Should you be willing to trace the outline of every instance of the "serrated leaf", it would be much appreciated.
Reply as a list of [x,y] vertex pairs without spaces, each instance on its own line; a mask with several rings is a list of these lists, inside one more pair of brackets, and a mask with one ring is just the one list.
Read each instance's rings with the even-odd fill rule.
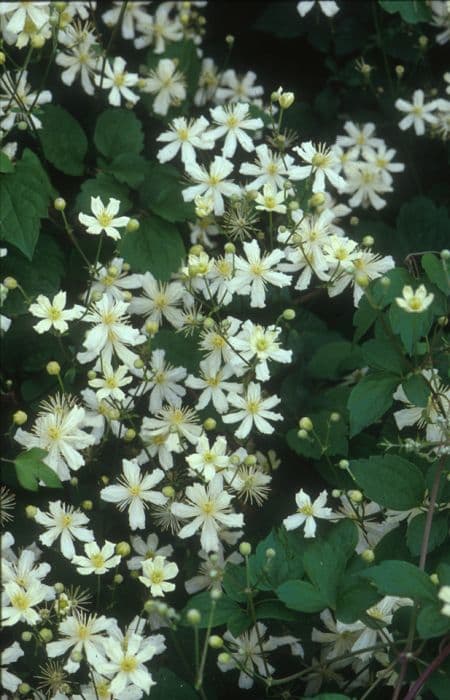
[[12,173],[14,170],[14,164],[11,160],[5,153],[0,151],[0,173]]
[[406,350],[409,354],[413,353],[416,345],[420,339],[427,335],[432,325],[434,316],[433,306],[429,307],[420,313],[411,313],[401,308],[394,302],[389,309],[389,322],[394,332],[399,335]]
[[361,576],[374,582],[380,592],[386,595],[415,598],[421,601],[436,601],[436,590],[428,575],[416,566],[405,561],[389,560],[360,573]]
[[[410,551],[413,556],[419,556],[421,549],[423,540],[425,525],[427,517],[425,513],[421,513],[413,518],[408,524],[407,533],[407,544]],[[444,542],[448,535],[448,516],[444,513],[438,513],[434,515],[431,526],[427,548],[427,552],[430,553]]]
[[181,175],[177,169],[170,165],[164,164],[164,165],[148,163],[145,169],[145,177],[144,181],[139,189],[140,200],[143,207],[150,209],[160,217],[172,223],[195,218],[194,207],[192,203],[185,203],[181,194]]
[[448,616],[443,616],[441,612],[442,604],[440,600],[438,605],[425,605],[420,611],[416,622],[417,631],[421,638],[426,639],[442,637],[450,632],[450,620]]
[[356,435],[364,428],[382,417],[392,404],[393,400],[393,394],[398,384],[398,377],[382,372],[367,375],[360,380],[352,390],[348,402],[348,408],[350,415],[350,438]]
[[408,399],[413,406],[426,407],[427,405],[431,390],[424,377],[422,374],[414,374],[409,377],[402,383],[402,387]]
[[126,233],[121,240],[119,246],[120,254],[131,266],[134,272],[142,273],[149,271],[159,280],[165,281],[169,279],[172,273],[178,270],[185,255],[184,245],[178,230],[174,225],[155,216],[148,216],[140,220],[140,228],[136,231]]
[[122,153],[115,156],[110,163],[98,162],[104,172],[111,174],[118,182],[126,184],[133,188],[138,187],[143,182],[146,169],[146,162],[144,158],[138,154],[128,153]]
[[62,488],[61,481],[55,472],[42,461],[48,454],[45,450],[38,448],[33,448],[22,453],[15,458],[14,462],[18,481],[26,490],[38,491],[39,482],[42,481],[50,488]]
[[437,286],[444,294],[449,295],[450,293],[450,266],[448,261],[437,257],[431,253],[427,253],[421,257],[421,264],[431,282]]
[[115,107],[114,109],[108,109],[99,116],[96,124],[94,136],[94,142],[99,152],[103,155],[111,159],[121,154],[140,154],[144,144],[144,139],[141,122],[132,111]]
[[431,14],[430,9],[425,2],[425,0],[379,0],[380,6],[387,12],[391,14],[398,12],[404,21],[410,24],[415,24],[421,22],[429,22],[431,19]]
[[357,483],[364,491],[367,497],[384,507],[399,510],[409,510],[422,504],[425,491],[425,481],[421,471],[415,464],[395,455],[388,455],[382,456],[374,456],[369,458],[350,462],[350,469]]
[[289,608],[301,612],[310,613],[319,612],[329,606],[327,598],[314,586],[310,583],[305,581],[294,580],[288,581],[280,585],[276,590],[276,594],[281,601]]
[[[204,629],[208,627],[212,606],[212,600],[209,592],[205,592],[191,597],[182,612],[181,624],[185,626],[191,626],[186,617],[187,610],[196,609],[201,613],[201,620],[197,627]],[[226,623],[231,616],[240,610],[239,605],[228,597],[224,595],[216,601],[212,626],[215,627]]]
[[180,678],[172,671],[168,668],[162,667],[152,671],[152,675],[156,685],[152,686],[151,691],[152,700],[198,700],[198,695],[194,688],[184,680]]
[[132,205],[129,196],[129,191],[126,185],[119,183],[112,175],[104,173],[98,173],[96,177],[87,180],[81,185],[81,190],[76,199],[75,206],[76,213],[81,212],[91,215],[91,197],[95,197],[99,196],[106,206],[110,198],[118,199],[121,203],[119,213],[121,215],[129,211]]
[[46,159],[62,172],[68,175],[78,176],[84,173],[84,160],[88,147],[88,142],[84,131],[76,119],[68,112],[59,105],[47,104],[42,109],[42,127],[39,131],[39,136]]

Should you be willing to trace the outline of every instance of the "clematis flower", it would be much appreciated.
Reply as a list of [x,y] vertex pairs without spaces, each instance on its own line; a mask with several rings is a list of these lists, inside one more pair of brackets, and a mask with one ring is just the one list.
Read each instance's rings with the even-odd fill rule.
[[110,198],[107,206],[104,205],[100,197],[91,197],[91,209],[94,217],[81,213],[79,215],[79,220],[83,225],[87,227],[87,233],[94,235],[99,235],[104,231],[106,235],[115,240],[120,240],[121,236],[118,229],[126,227],[130,219],[124,216],[116,217],[120,207],[120,201],[114,198]]
[[325,507],[327,496],[327,490],[322,491],[314,502],[311,502],[310,496],[301,489],[295,496],[296,503],[298,507],[297,512],[293,515],[289,516],[283,520],[283,524],[286,530],[293,530],[303,525],[305,526],[304,533],[305,538],[311,538],[315,536],[316,528],[316,524],[315,519],[330,519],[333,512],[331,508]]

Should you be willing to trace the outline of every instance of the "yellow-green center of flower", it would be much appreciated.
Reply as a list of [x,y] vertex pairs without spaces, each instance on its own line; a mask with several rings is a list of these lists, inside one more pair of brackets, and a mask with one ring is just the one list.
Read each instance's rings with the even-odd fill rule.
[[121,660],[120,665],[120,670],[126,673],[130,673],[134,671],[137,667],[138,663],[136,659],[137,658],[126,656]]
[[411,309],[415,311],[421,310],[422,306],[422,300],[416,296],[414,296],[409,299],[408,304]]
[[313,516],[313,509],[311,505],[309,504],[305,504],[299,508],[297,512],[307,516]]
[[114,84],[116,87],[120,87],[124,85],[125,81],[125,75],[124,73],[120,73],[120,74],[115,75],[114,80]]
[[316,153],[313,157],[311,162],[314,167],[318,168],[322,168],[326,166],[328,164],[329,158],[326,154],[318,153]]
[[239,122],[238,123],[238,119],[233,115],[231,115],[227,118],[226,123],[229,128],[233,128],[237,126]]
[[207,500],[209,501],[205,501],[202,505],[202,511],[207,515],[212,515],[215,511],[215,507],[214,502]]
[[48,429],[47,434],[50,440],[55,441],[59,440],[61,436],[61,429],[57,426],[52,426]]
[[105,227],[109,226],[113,218],[111,215],[110,215],[105,211],[102,212],[102,213],[98,215],[97,219],[100,225],[105,228]]
[[256,349],[261,352],[265,351],[269,347],[269,343],[266,338],[262,338],[258,339],[255,345],[256,345]]
[[186,128],[181,128],[177,130],[177,134],[180,140],[185,141],[187,140],[189,136],[189,132],[188,131]]
[[155,584],[159,584],[164,581],[164,575],[163,570],[159,569],[154,571],[153,571],[150,578],[152,583]]
[[247,409],[249,413],[253,415],[259,412],[260,402],[261,401],[255,400],[252,401],[248,401],[247,404]]
[[58,308],[54,306],[51,306],[48,312],[49,318],[53,321],[59,320],[60,319],[62,315],[62,311]]
[[141,489],[139,485],[135,485],[128,488],[130,495],[134,497],[139,496]]
[[90,558],[90,560],[92,564],[95,568],[100,568],[104,566],[105,562],[104,556],[99,552],[100,553],[93,554]]
[[14,595],[11,599],[11,605],[18,610],[22,611],[27,609],[29,605],[29,601],[28,597],[25,592],[21,592]]

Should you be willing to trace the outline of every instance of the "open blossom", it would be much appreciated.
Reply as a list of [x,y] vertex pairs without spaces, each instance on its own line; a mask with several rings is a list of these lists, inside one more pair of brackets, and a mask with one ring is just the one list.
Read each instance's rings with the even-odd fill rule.
[[185,77],[176,69],[176,65],[173,60],[166,58],[160,60],[156,68],[150,72],[150,77],[146,79],[145,86],[142,91],[156,95],[153,104],[153,111],[162,116],[166,115],[172,103],[183,101],[186,97]]
[[97,669],[97,663],[100,657],[103,653],[103,646],[113,627],[116,627],[116,621],[103,615],[99,617],[96,614],[88,615],[78,612],[68,617],[59,624],[58,630],[60,635],[58,640],[50,642],[46,646],[46,652],[49,658],[53,658],[64,654],[70,649],[74,652],[84,652],[88,663],[94,665]]
[[183,324],[183,314],[180,308],[184,293],[183,287],[179,282],[165,283],[159,281],[148,271],[142,276],[142,290],[144,295],[133,298],[128,308],[128,312],[132,314],[138,314],[144,316],[146,323],[151,322],[161,325],[164,319],[177,328]]
[[207,552],[212,551],[218,551],[219,547],[218,531],[222,528],[238,528],[243,526],[243,514],[232,513],[230,505],[232,498],[223,488],[223,478],[218,474],[205,486],[198,483],[186,488],[187,503],[172,503],[171,510],[176,517],[184,519],[191,519],[190,523],[181,528],[178,534],[181,538],[192,537],[201,527],[201,535],[200,539],[202,548]]
[[223,415],[222,420],[226,423],[234,423],[242,421],[241,425],[235,433],[235,436],[240,439],[246,438],[254,425],[261,433],[270,434],[274,433],[274,427],[268,422],[282,420],[283,416],[270,410],[280,403],[281,399],[276,395],[263,399],[261,396],[261,385],[251,381],[247,388],[245,395],[241,396],[232,392],[228,397],[229,403],[238,411]]
[[133,535],[130,538],[131,543],[136,555],[127,560],[127,567],[131,570],[140,570],[145,560],[149,559],[153,559],[157,556],[164,557],[170,557],[173,553],[173,548],[170,544],[159,548],[159,537],[154,533],[150,533],[147,537],[145,541],[139,536]]
[[230,339],[230,343],[235,350],[239,352],[240,357],[249,362],[256,359],[256,377],[258,381],[268,381],[270,377],[267,361],[270,360],[283,363],[289,363],[292,358],[292,351],[281,349],[278,339],[282,329],[273,325],[266,328],[258,324],[254,324],[251,320],[246,320],[241,329],[237,335]]
[[260,144],[255,148],[256,158],[254,163],[243,162],[239,171],[240,173],[254,178],[245,185],[246,190],[258,190],[265,184],[271,184],[274,190],[283,190],[285,184],[288,179],[294,181],[303,179],[303,173],[300,166],[295,166],[293,158],[287,154],[281,155],[270,150],[266,144]]
[[228,405],[227,392],[241,393],[242,389],[242,385],[236,382],[226,381],[235,374],[235,368],[229,364],[219,367],[215,359],[210,356],[200,362],[200,377],[189,375],[186,380],[186,386],[198,390],[202,390],[195,408],[202,411],[211,401],[218,413],[222,414],[228,410]]
[[225,135],[224,144],[222,150],[222,155],[226,158],[231,158],[234,156],[238,142],[245,151],[250,152],[254,150],[254,146],[252,138],[245,131],[254,131],[263,127],[263,121],[259,118],[250,118],[249,105],[245,103],[238,103],[225,106],[218,106],[210,110],[211,117],[217,126],[208,132],[208,136],[214,140],[218,139]]
[[104,362],[102,370],[103,374],[103,378],[96,378],[89,381],[89,386],[97,389],[96,393],[99,401],[101,401],[106,398],[110,398],[117,401],[121,401],[125,398],[125,394],[122,390],[121,387],[129,384],[132,380],[132,378],[126,376],[127,369],[124,365],[120,365],[115,371],[109,362]]
[[0,15],[6,15],[7,22],[5,28],[6,32],[10,32],[14,34],[18,34],[23,31],[27,23],[35,26],[37,30],[41,29],[49,20],[49,16],[50,2],[45,1],[39,2],[4,2],[0,3]]
[[336,145],[352,149],[352,158],[356,159],[364,148],[377,149],[383,145],[383,140],[374,136],[375,132],[375,124],[370,122],[366,123],[362,126],[358,125],[351,121],[346,121],[343,128],[347,135],[339,135],[336,139]]
[[398,306],[409,313],[421,313],[427,309],[431,304],[434,298],[434,293],[428,293],[425,287],[422,283],[415,291],[408,285],[404,286],[402,290],[402,297],[397,297],[395,300]]
[[105,545],[101,548],[94,542],[89,542],[84,545],[84,549],[86,556],[75,555],[72,560],[72,564],[76,566],[77,572],[81,575],[87,575],[92,574],[101,575],[105,573],[110,569],[116,567],[120,562],[121,556],[114,554],[115,546],[112,542],[105,540]]
[[[328,17],[332,17],[339,11],[339,7],[337,3],[333,0],[318,0],[318,4],[322,12]],[[297,10],[301,17],[304,17],[313,7],[315,3],[315,0],[300,0],[297,5]]]
[[[150,17],[146,11],[149,5],[148,0],[140,1],[135,1],[128,3],[123,13],[121,20],[121,34],[124,39],[134,39],[135,35],[135,25],[140,22],[144,22]],[[110,28],[114,27],[118,21],[122,11],[122,2],[113,2],[113,7],[102,14],[102,20]]]
[[2,594],[2,608],[1,619],[3,626],[12,626],[22,621],[30,625],[35,625],[40,619],[40,614],[33,608],[45,599],[48,588],[36,580],[31,583],[25,590],[15,582],[11,581],[4,584],[4,591]]
[[196,161],[196,154],[195,149],[212,149],[214,145],[214,141],[211,136],[210,132],[205,131],[210,124],[202,115],[200,118],[188,120],[184,117],[178,117],[173,120],[170,125],[169,130],[162,133],[157,137],[156,141],[168,143],[167,145],[160,149],[156,155],[160,163],[164,163],[174,158],[181,149],[181,159],[185,164]]
[[41,334],[53,328],[61,333],[67,331],[69,327],[67,321],[78,319],[82,316],[85,310],[82,306],[76,305],[71,309],[65,309],[66,301],[66,292],[60,291],[54,297],[52,301],[47,297],[41,294],[37,297],[36,302],[30,305],[29,310],[32,315],[42,320],[33,326],[35,331]]
[[119,510],[124,511],[128,506],[129,510],[129,523],[132,530],[145,528],[145,511],[148,503],[159,505],[164,505],[168,499],[161,493],[151,489],[164,478],[164,472],[160,469],[156,469],[149,474],[142,474],[139,466],[135,461],[123,459],[123,474],[119,479],[119,484],[108,486],[101,490],[100,495],[102,500],[118,504]]
[[134,633],[127,636],[127,643],[125,644],[118,640],[110,637],[104,641],[103,648],[108,660],[103,657],[96,662],[95,666],[98,672],[112,678],[109,687],[110,693],[116,698],[124,697],[127,686],[136,686],[148,694],[155,683],[145,664],[156,654],[162,653],[165,648],[162,635],[158,635],[148,638],[144,638],[138,634]]
[[94,216],[87,215],[82,213],[79,214],[79,220],[83,225],[87,227],[87,233],[95,235],[99,235],[104,231],[106,235],[115,240],[120,240],[121,235],[117,229],[126,227],[130,219],[126,216],[116,217],[120,207],[120,201],[114,198],[109,198],[109,202],[107,206],[104,205],[100,197],[91,197],[91,209]]
[[327,499],[327,490],[321,492],[314,502],[311,502],[311,498],[301,489],[295,496],[296,503],[298,507],[297,512],[293,515],[289,516],[283,520],[283,524],[287,530],[293,530],[304,525],[304,534],[305,538],[311,538],[315,536],[316,528],[316,524],[315,519],[330,519],[333,514],[332,508],[324,507]]
[[226,454],[227,446],[226,439],[220,435],[211,447],[207,436],[201,436],[196,446],[196,453],[187,456],[186,459],[192,472],[200,474],[206,481],[210,481],[219,472],[225,469],[228,465],[229,459]]
[[210,165],[209,172],[206,168],[195,163],[186,164],[186,170],[189,176],[197,183],[182,190],[183,199],[187,202],[192,201],[199,195],[212,198],[213,202],[214,212],[217,215],[222,215],[225,209],[223,197],[229,197],[240,194],[240,187],[231,181],[226,179],[233,169],[233,163],[230,161],[220,156],[216,156]]
[[243,244],[246,259],[236,255],[235,264],[236,271],[234,279],[230,283],[231,288],[238,294],[245,295],[250,295],[250,307],[265,308],[266,288],[267,282],[278,287],[290,286],[290,277],[287,275],[274,269],[278,264],[284,255],[283,251],[279,249],[274,249],[268,254],[261,253],[259,245],[255,239],[250,242]]
[[60,42],[64,45],[64,49],[57,52],[55,59],[55,63],[64,68],[61,74],[61,79],[64,84],[68,86],[72,85],[79,73],[83,90],[89,95],[93,95],[95,90],[92,81],[95,71],[98,67],[100,58],[96,52],[97,44],[95,36],[91,33],[86,31],[83,35],[83,40],[79,41],[73,25],[69,25],[61,36]]
[[323,192],[325,189],[325,177],[329,180],[332,185],[338,189],[344,188],[345,181],[337,172],[337,159],[332,150],[328,148],[323,144],[319,144],[315,147],[311,141],[304,142],[299,146],[293,148],[303,160],[311,165],[301,166],[300,168],[303,178],[313,177],[312,192]]
[[398,110],[407,114],[400,122],[399,127],[402,131],[414,126],[416,135],[423,135],[425,132],[425,124],[437,124],[437,117],[431,113],[436,110],[438,104],[437,100],[433,100],[427,104],[424,103],[424,93],[422,89],[414,90],[412,102],[410,103],[403,99],[397,99],[395,106]]
[[1,659],[2,666],[1,673],[2,685],[4,689],[13,693],[16,691],[21,682],[20,678],[19,678],[9,670],[10,664],[15,663],[18,659],[24,655],[24,653],[17,641],[6,648],[2,650],[2,661]]
[[[5,71],[0,78],[0,127],[6,131],[10,131],[17,122],[24,121],[28,124],[32,124],[36,130],[42,128],[42,122],[34,112],[39,112],[39,107],[44,104],[51,102],[52,98],[51,92],[47,90],[36,92],[31,92],[31,87],[27,82],[27,71],[23,70],[16,73]],[[5,109],[13,102],[21,105],[12,109]]]
[[138,74],[130,73],[125,70],[126,62],[122,57],[115,57],[112,64],[108,60],[104,65],[103,73],[95,76],[95,83],[98,87],[109,90],[108,101],[112,106],[121,106],[122,98],[134,105],[140,98],[129,88],[136,85],[139,78]]
[[215,93],[215,101],[219,103],[230,102],[252,102],[254,98],[259,97],[263,94],[264,90],[261,86],[254,85],[257,77],[253,71],[248,71],[245,75],[241,76],[237,75],[234,69],[227,69],[221,76],[220,84]]
[[39,540],[45,545],[49,547],[60,537],[61,552],[68,559],[72,560],[75,555],[74,539],[84,542],[92,542],[94,539],[93,531],[86,528],[89,520],[85,514],[71,506],[67,506],[59,500],[48,504],[49,512],[43,512],[38,508],[35,517],[36,522],[44,526],[48,530],[39,536]]
[[175,590],[175,584],[167,582],[178,574],[178,566],[172,562],[167,562],[164,556],[159,555],[152,558],[146,559],[142,564],[143,575],[139,576],[139,580],[150,589],[150,593],[152,597],[164,596],[165,593]]
[[185,389],[181,383],[186,377],[187,371],[184,367],[173,367],[168,363],[165,362],[165,350],[159,349],[153,351],[151,358],[151,374],[146,380],[136,391],[136,395],[140,396],[150,390],[149,411],[153,413],[160,411],[164,403],[169,403],[173,405],[180,405],[186,393]]
[[285,194],[283,190],[276,192],[270,182],[263,185],[263,193],[258,193],[255,199],[256,210],[272,212],[284,214],[286,213],[286,205],[284,204],[285,198]]
[[153,16],[149,15],[143,17],[139,17],[137,23],[137,31],[142,34],[134,40],[134,45],[138,50],[153,44],[153,51],[156,55],[164,53],[166,49],[166,42],[180,42],[183,38],[183,27],[180,22],[178,17],[171,17],[173,7],[170,2],[163,2],[157,8]]

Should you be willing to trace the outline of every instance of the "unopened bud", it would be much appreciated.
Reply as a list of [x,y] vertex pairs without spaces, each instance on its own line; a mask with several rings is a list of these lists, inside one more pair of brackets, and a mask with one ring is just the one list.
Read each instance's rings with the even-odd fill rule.
[[251,544],[248,542],[246,542],[245,541],[240,543],[239,547],[239,551],[242,556],[246,557],[250,555],[252,550]]
[[362,241],[362,245],[366,247],[370,247],[374,245],[375,240],[374,240],[373,236],[369,235],[367,235],[363,237]]
[[375,559],[375,555],[372,549],[368,548],[361,552],[361,558],[367,563],[372,563]]
[[224,246],[224,252],[227,254],[235,254],[236,250],[236,249],[235,245],[231,242],[227,242]]
[[215,430],[215,429],[217,425],[217,421],[213,418],[209,418],[205,419],[204,423],[203,421],[203,426],[206,431],[210,431]]
[[24,695],[28,694],[31,690],[31,686],[27,683],[23,682],[19,684],[18,689],[19,693],[23,695]]
[[116,554],[120,555],[122,557],[128,557],[131,551],[131,548],[129,543],[125,541],[120,541],[122,542],[117,543],[115,548]]
[[290,92],[286,92],[279,95],[278,100],[279,104],[282,109],[288,109],[293,103],[295,98],[294,93]]
[[138,220],[134,218],[130,218],[126,226],[126,231],[130,233],[132,233],[136,231],[140,228],[140,224]]
[[219,663],[223,664],[227,664],[231,661],[231,657],[232,658],[230,654],[226,652],[223,652],[218,655],[218,659]]
[[255,455],[247,455],[244,460],[244,464],[247,466],[253,466],[257,463],[257,459]]
[[28,126],[26,121],[24,120],[22,120],[17,123],[17,127],[20,131],[24,131],[27,130]]
[[174,498],[175,494],[175,490],[171,485],[167,485],[163,487],[162,490],[163,495],[170,499]]
[[333,498],[337,498],[341,497],[342,493],[343,492],[339,489],[333,489],[331,493],[331,494]]
[[148,321],[145,326],[145,330],[148,334],[152,336],[156,334],[158,332],[159,326],[155,321]]
[[133,363],[134,368],[137,369],[141,369],[144,367],[144,363],[142,359],[141,358],[137,358]]
[[363,495],[361,491],[357,490],[348,490],[347,494],[350,500],[355,503],[361,503],[363,499]]
[[187,611],[186,617],[188,622],[192,625],[197,625],[200,623],[201,619],[201,614],[197,609],[191,608],[191,609]]
[[26,630],[27,631],[22,632],[21,637],[22,641],[27,642],[31,641],[33,637],[32,633],[30,631]]
[[93,509],[93,504],[92,500],[88,499],[82,501],[81,506],[83,509],[89,511]]
[[309,200],[309,202],[310,206],[314,207],[318,207],[323,205],[326,201],[324,193],[320,192],[316,192],[318,193],[313,194]]
[[265,550],[265,555],[267,559],[271,559],[275,557],[276,555],[276,550],[272,548],[269,548]]
[[75,650],[70,654],[70,658],[73,662],[78,663],[80,663],[83,659],[83,655],[81,651],[77,650]]
[[295,319],[296,315],[296,314],[295,310],[289,308],[284,310],[282,316],[284,320],[289,321]]
[[46,366],[46,370],[49,375],[54,376],[59,375],[61,371],[61,367],[59,363],[56,361],[50,361]]
[[292,211],[296,211],[300,208],[300,204],[295,200],[291,200],[293,201],[289,202],[288,206],[291,212]]
[[132,298],[133,298],[131,292],[127,290],[123,291],[122,290],[122,295],[123,301],[127,302],[131,302]]
[[106,475],[102,475],[100,478],[101,483],[106,486],[107,485],[108,485],[110,480],[108,476]]
[[58,594],[62,593],[65,589],[65,587],[63,583],[62,582],[58,582],[54,584],[54,589],[57,594]]
[[135,439],[136,435],[136,431],[132,428],[128,428],[125,432],[123,437],[124,441],[129,442],[133,441]]
[[309,417],[302,417],[299,421],[299,425],[300,429],[306,430],[308,432],[312,431],[314,426],[313,427],[313,423]]
[[355,280],[359,287],[364,288],[368,287],[368,286],[370,282],[369,278],[366,274],[363,273],[356,275]]
[[209,330],[215,327],[216,324],[213,318],[209,317],[206,317],[203,322],[203,327],[207,330]]
[[75,487],[78,486],[79,480],[78,482],[78,477],[75,476],[71,478],[70,481],[71,486]]
[[298,438],[303,440],[308,439],[308,432],[304,429],[300,429],[297,433]]
[[13,423],[16,425],[20,426],[24,424],[27,420],[28,418],[27,414],[23,411],[21,410],[17,410],[13,415]]
[[352,216],[350,219],[350,224],[351,226],[355,226],[359,224],[359,218],[356,216]]
[[347,470],[349,467],[349,461],[345,459],[341,459],[338,464],[339,468],[343,470]]
[[47,628],[42,628],[39,632],[39,636],[42,640],[45,644],[46,643],[50,642],[53,638],[53,633],[51,629]]
[[429,576],[431,582],[435,585],[439,585],[439,578],[437,573],[434,573]]
[[32,505],[28,505],[27,507],[26,505],[25,511],[26,517],[33,520],[37,513],[37,509],[36,507]]
[[44,46],[45,42],[45,37],[39,34],[36,34],[31,37],[31,43],[32,47],[36,49],[40,49]]
[[121,574],[116,574],[113,578],[113,582],[115,585],[119,585],[123,583],[124,578],[123,577]]
[[448,249],[443,249],[440,254],[442,260],[446,261],[450,259],[450,250]]
[[210,592],[210,596],[213,601],[215,601],[219,600],[222,596],[222,590],[220,589],[212,589]]
[[428,45],[429,41],[428,37],[424,35],[420,35],[422,36],[419,36],[418,41],[419,46],[421,49],[425,49]]
[[9,290],[13,290],[17,288],[18,284],[17,280],[11,276],[7,276],[3,281],[3,285]]
[[64,211],[66,207],[66,201],[63,197],[59,197],[54,200],[54,206],[55,210],[60,211]]
[[225,41],[227,45],[231,47],[234,44],[235,38],[233,35],[229,34],[225,37]]
[[340,421],[341,417],[341,415],[337,412],[332,412],[330,415],[330,421],[334,423],[336,423]]
[[224,643],[222,638],[220,636],[216,635],[211,635],[208,640],[208,643],[210,647],[214,649],[218,649],[222,647]]
[[391,285],[391,281],[388,276],[383,276],[380,280],[381,285],[385,288],[387,288]]
[[[144,611],[148,614],[150,614],[154,612],[156,607],[156,603],[157,602],[152,599],[148,599],[144,604]],[[135,572],[138,573],[140,572]]]
[[439,318],[438,316],[437,322],[439,326],[444,327],[448,325],[448,317],[444,316],[440,316]]
[[395,67],[395,71],[398,78],[400,79],[403,77],[405,70],[404,66],[402,65],[396,65]]

